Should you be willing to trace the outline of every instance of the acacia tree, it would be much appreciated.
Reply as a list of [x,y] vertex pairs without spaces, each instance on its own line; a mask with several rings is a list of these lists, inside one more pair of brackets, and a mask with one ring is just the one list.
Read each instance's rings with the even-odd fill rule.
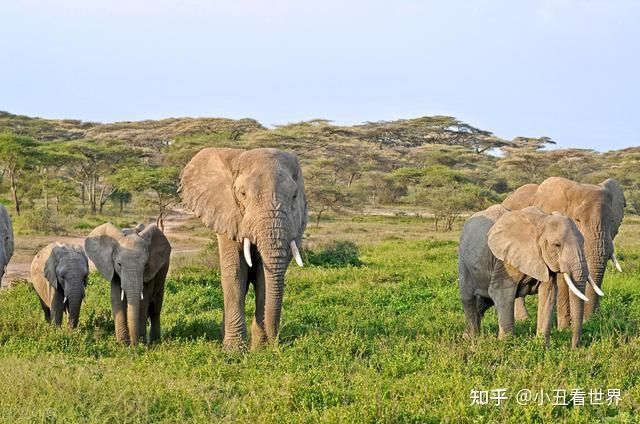
[[177,190],[178,186],[179,167],[159,167],[131,166],[129,167],[124,167],[118,172],[112,176],[110,180],[118,192],[138,192],[147,194],[149,201],[159,213],[156,222],[159,228],[164,232],[164,218],[170,205],[176,202],[178,198]]
[[7,176],[16,214],[20,216],[20,200],[18,187],[21,179],[24,175],[26,170],[32,168],[38,159],[37,150],[38,143],[30,137],[17,135],[11,132],[5,132],[0,135],[0,163],[4,168],[4,172]]
[[133,148],[120,141],[103,141],[81,140],[60,143],[60,153],[65,155],[69,164],[67,171],[67,178],[77,183],[81,187],[83,203],[87,192],[92,213],[102,212],[105,204],[111,196],[118,188],[111,183],[110,177],[118,171],[124,162],[131,161],[138,162],[141,158],[139,149]]

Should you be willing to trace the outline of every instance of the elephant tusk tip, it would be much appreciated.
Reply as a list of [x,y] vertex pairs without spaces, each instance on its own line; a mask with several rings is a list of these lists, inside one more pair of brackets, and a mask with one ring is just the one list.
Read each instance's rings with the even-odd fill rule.
[[299,250],[296,244],[295,240],[292,240],[290,244],[291,252],[296,262],[300,267],[304,266]]

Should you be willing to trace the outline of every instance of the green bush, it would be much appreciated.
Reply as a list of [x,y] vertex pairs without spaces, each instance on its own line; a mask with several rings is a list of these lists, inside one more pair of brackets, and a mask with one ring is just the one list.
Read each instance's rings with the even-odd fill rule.
[[67,220],[52,209],[38,208],[24,210],[21,215],[13,217],[13,224],[15,233],[22,235],[45,234],[64,234]]
[[323,267],[361,266],[362,264],[359,258],[359,250],[356,244],[350,241],[340,240],[336,240],[329,245],[318,250],[305,250],[305,262],[311,265]]

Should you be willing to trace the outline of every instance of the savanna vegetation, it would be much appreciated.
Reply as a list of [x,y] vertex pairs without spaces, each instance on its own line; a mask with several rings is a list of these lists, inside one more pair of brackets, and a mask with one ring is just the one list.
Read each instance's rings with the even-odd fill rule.
[[187,118],[105,124],[67,120],[47,120],[0,112],[0,166],[4,172],[0,188],[14,211],[18,232],[34,231],[31,225],[22,225],[24,214],[45,224],[37,231],[59,233],[71,228],[84,228],[82,221],[96,215],[122,216],[131,213],[157,217],[160,225],[167,211],[176,201],[177,178],[180,170],[194,153],[205,147],[231,147],[242,148],[273,147],[295,152],[302,162],[310,210],[316,223],[329,213],[344,213],[393,208],[396,213],[405,209],[435,217],[434,228],[450,231],[460,214],[481,209],[499,201],[509,192],[525,183],[537,183],[554,174],[583,182],[598,183],[609,177],[615,177],[625,188],[629,213],[640,213],[640,150],[633,148],[602,153],[581,149],[544,149],[555,143],[550,137],[518,137],[506,140],[452,117],[434,116],[386,122],[373,122],[352,126],[339,126],[325,120],[315,120],[266,128],[253,119]]
[[[535,319],[516,324],[516,338],[498,342],[495,312],[490,309],[479,338],[471,342],[463,339],[464,318],[457,292],[456,256],[458,225],[450,232],[429,231],[433,219],[412,217],[340,217],[309,231],[305,268],[290,267],[279,345],[248,353],[232,353],[222,350],[220,328],[222,300],[218,271],[192,267],[173,272],[168,280],[163,313],[163,341],[157,345],[132,348],[115,344],[107,283],[92,273],[78,331],[46,326],[33,289],[22,283],[0,294],[0,422],[370,422],[599,422],[633,422],[638,412],[640,348],[640,288],[640,254],[635,243],[640,231],[640,219],[627,217],[619,236],[618,251],[626,273],[607,272],[602,310],[585,326],[582,349],[570,350],[570,330],[553,332],[549,351],[535,336]],[[622,399],[618,405],[586,406],[518,405],[513,397],[499,406],[471,406],[471,390],[487,390],[507,387],[509,397],[521,389],[551,392],[555,389],[621,389]],[[253,312],[253,292],[249,291],[248,314]],[[535,314],[535,297],[527,300]]]
[[[546,137],[505,140],[453,118],[440,116],[344,127],[320,119],[268,129],[254,120],[182,119],[104,124],[33,118],[0,113],[0,156],[2,200],[12,212],[20,248],[38,251],[44,233],[84,235],[107,219],[123,227],[151,218],[159,221],[177,205],[177,175],[186,161],[202,147],[276,147],[295,152],[302,161],[311,216],[303,247],[305,268],[289,268],[279,344],[249,353],[225,352],[221,345],[222,297],[214,237],[194,218],[171,228],[170,240],[188,249],[175,249],[164,301],[162,343],[151,346],[124,347],[115,342],[107,283],[93,272],[77,330],[47,326],[33,289],[26,282],[0,292],[0,422],[428,422],[636,422],[640,384],[640,251],[635,243],[640,233],[640,149],[601,153],[585,150],[545,150],[554,141]],[[516,338],[498,342],[495,311],[489,311],[478,340],[463,340],[464,318],[457,290],[457,241],[463,215],[500,201],[511,189],[528,182],[539,182],[551,174],[597,183],[612,176],[624,184],[628,213],[614,244],[625,273],[606,272],[602,309],[585,325],[582,348],[570,350],[570,331],[553,331],[549,350],[535,336],[535,319],[516,324]],[[621,389],[621,402],[616,405],[517,405],[514,396],[519,389],[532,390]],[[500,406],[471,404],[471,391],[507,388],[510,398]],[[250,289],[247,304],[248,325],[253,311],[253,294]],[[531,316],[535,316],[535,298],[528,298]]]

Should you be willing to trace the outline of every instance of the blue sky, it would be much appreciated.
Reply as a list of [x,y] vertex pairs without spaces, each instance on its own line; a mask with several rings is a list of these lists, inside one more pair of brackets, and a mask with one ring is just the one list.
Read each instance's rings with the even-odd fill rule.
[[640,145],[640,0],[483,0],[419,1],[409,0],[369,1],[236,0],[232,1],[164,0],[22,0],[0,2],[0,111],[54,118],[76,118],[103,122],[181,116],[253,117],[267,126],[315,118],[326,118],[344,124],[441,114],[451,115],[503,137],[548,135],[561,145],[605,150]]

